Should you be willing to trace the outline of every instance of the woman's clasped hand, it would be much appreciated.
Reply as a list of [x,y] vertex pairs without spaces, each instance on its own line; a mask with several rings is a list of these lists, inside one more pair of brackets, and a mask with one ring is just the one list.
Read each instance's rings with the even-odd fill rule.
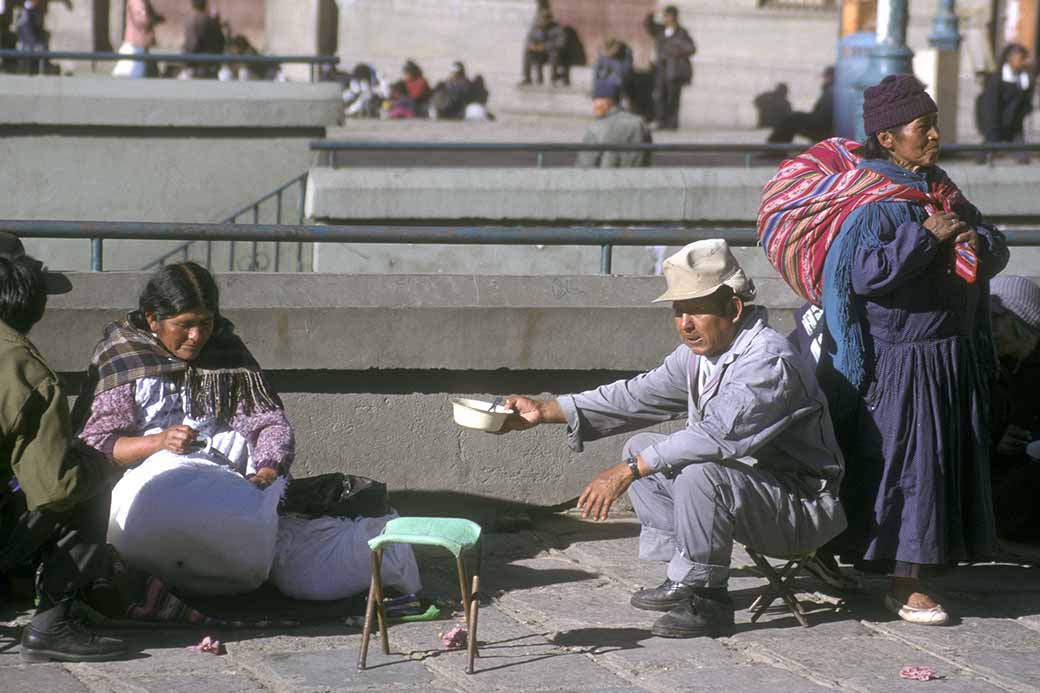
[[154,434],[156,441],[156,452],[164,449],[176,454],[186,454],[192,450],[192,445],[197,439],[197,432],[189,426],[183,424],[170,427],[159,433]]

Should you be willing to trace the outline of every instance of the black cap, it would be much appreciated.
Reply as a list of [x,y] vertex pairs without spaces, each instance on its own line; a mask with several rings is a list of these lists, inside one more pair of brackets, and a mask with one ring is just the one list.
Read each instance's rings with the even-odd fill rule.
[[[6,232],[0,232],[0,257],[11,260],[27,255],[21,241],[16,235]],[[72,290],[71,282],[63,274],[56,272],[44,271],[44,280],[47,294],[51,295],[64,294]]]

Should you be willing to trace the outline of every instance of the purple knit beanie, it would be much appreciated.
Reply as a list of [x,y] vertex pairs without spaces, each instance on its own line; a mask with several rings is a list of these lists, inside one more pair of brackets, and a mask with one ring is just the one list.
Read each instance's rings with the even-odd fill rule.
[[937,106],[931,97],[926,93],[922,84],[912,75],[888,75],[880,83],[865,90],[864,95],[863,118],[866,134],[873,135],[880,131],[906,124],[922,116],[938,112]]

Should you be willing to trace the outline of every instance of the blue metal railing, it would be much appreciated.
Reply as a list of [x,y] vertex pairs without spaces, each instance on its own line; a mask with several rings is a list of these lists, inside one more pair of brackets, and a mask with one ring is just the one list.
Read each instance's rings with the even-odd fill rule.
[[[709,226],[648,225],[644,226],[549,226],[545,225],[513,226],[412,226],[373,224],[343,225],[208,224],[182,223],[66,221],[24,221],[0,220],[0,230],[28,238],[88,239],[95,243],[103,239],[167,240],[174,238],[195,241],[383,243],[587,246],[601,246],[601,273],[610,274],[613,246],[683,245],[701,239],[724,238],[733,246],[757,246],[756,229]],[[1018,228],[1004,231],[1010,245],[1040,247],[1040,228]],[[99,271],[103,268],[100,261],[95,265],[92,258],[92,267]]]
[[161,53],[125,54],[113,52],[63,51],[30,51],[5,49],[0,51],[0,59],[5,58],[34,61],[60,60],[79,61],[95,63],[100,62],[128,61],[151,63],[202,64],[219,64],[228,63],[272,66],[282,64],[306,64],[310,66],[310,81],[316,81],[316,68],[320,65],[336,65],[339,61],[338,56],[324,55],[259,55]]
[[[775,158],[804,151],[811,145],[806,143],[698,143],[650,144],[610,144],[588,143],[529,142],[420,142],[316,140],[310,142],[309,149],[324,157],[324,164],[334,167],[338,164],[335,154],[339,152],[415,152],[460,153],[533,153],[536,167],[543,167],[545,153],[576,153],[586,151],[615,152],[639,152],[667,154],[737,154],[743,156],[745,167],[752,167],[756,156],[769,155]],[[948,156],[974,154],[983,156],[979,163],[992,163],[992,155],[996,153],[1027,154],[1040,152],[1040,143],[981,143],[977,144],[950,144],[941,146],[941,153]],[[768,165],[775,165],[775,160]]]
[[[308,174],[305,172],[247,206],[242,208],[223,220],[223,224],[239,225],[239,218],[249,215],[253,226],[259,223],[262,204],[274,199],[275,203],[274,219],[276,225],[282,225],[284,214],[284,195],[295,186],[298,190],[298,206],[295,217],[296,222],[302,226],[304,219],[304,204]],[[152,270],[164,265],[173,258],[178,258],[182,263],[191,259],[191,251],[198,241],[192,240],[178,246],[141,268],[143,270]],[[258,271],[268,268],[260,266],[259,240],[253,239],[251,243],[251,259],[245,271]],[[229,241],[228,252],[228,271],[236,271],[235,260],[236,256],[235,245],[239,238],[224,239]],[[205,267],[212,270],[213,260],[213,240],[205,239]],[[274,243],[273,272],[281,271],[281,240]],[[296,245],[296,272],[304,272],[303,243],[298,241]],[[94,268],[93,258],[101,256],[102,249],[99,247],[95,250],[92,245],[92,271],[100,271],[101,267]],[[92,243],[98,242],[96,238]]]

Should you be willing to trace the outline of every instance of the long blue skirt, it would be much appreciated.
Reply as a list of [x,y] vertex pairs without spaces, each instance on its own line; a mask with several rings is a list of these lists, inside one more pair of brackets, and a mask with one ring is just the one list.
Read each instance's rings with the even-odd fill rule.
[[974,337],[954,337],[896,344],[875,343],[875,375],[858,411],[855,440],[845,447],[848,467],[843,496],[850,525],[841,542],[843,555],[851,553],[870,561],[899,561],[928,565],[947,565],[953,562],[984,559],[992,554],[995,547],[995,529],[990,484],[989,449],[989,416],[990,386],[986,355]]

